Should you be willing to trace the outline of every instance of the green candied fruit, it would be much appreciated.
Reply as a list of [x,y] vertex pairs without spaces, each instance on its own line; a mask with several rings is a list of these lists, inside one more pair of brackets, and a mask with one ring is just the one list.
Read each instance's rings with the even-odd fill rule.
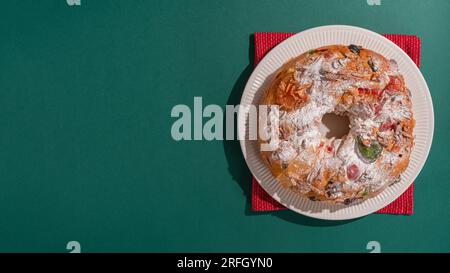
[[358,136],[357,139],[357,149],[359,153],[363,158],[363,159],[369,163],[372,163],[376,161],[380,156],[383,150],[383,148],[379,142],[375,140],[371,140],[371,145],[369,146],[364,145],[360,136]]

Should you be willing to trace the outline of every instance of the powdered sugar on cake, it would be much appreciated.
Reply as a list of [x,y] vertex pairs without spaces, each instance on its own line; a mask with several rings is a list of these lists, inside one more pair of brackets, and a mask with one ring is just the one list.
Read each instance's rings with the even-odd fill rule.
[[[408,92],[403,92],[403,83],[395,60],[387,61],[382,56],[369,52],[359,53],[364,49],[350,45],[346,50],[342,45],[308,53],[295,64],[294,80],[298,89],[297,93],[306,92],[307,100],[297,109],[279,109],[279,123],[283,132],[271,131],[272,136],[281,138],[278,147],[267,159],[271,165],[277,162],[282,166],[281,174],[276,174],[280,180],[288,181],[292,189],[313,197],[340,203],[346,203],[375,194],[398,179],[398,175],[395,171],[404,156],[409,156],[413,141],[407,130],[413,117]],[[350,120],[350,132],[341,139],[328,139],[321,135],[319,129],[322,117],[328,113],[348,116]]]

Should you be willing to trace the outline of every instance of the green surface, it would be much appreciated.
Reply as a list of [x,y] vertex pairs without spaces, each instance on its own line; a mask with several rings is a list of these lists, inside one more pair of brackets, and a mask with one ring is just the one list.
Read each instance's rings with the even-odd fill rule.
[[[382,252],[409,251],[450,251],[450,184],[448,172],[449,160],[447,143],[450,130],[448,61],[450,57],[450,0],[381,0],[382,6],[368,6],[365,0],[315,1],[311,0],[137,1],[82,0],[82,6],[68,6],[65,0],[39,1],[2,1],[0,12],[0,224],[0,251],[66,252],[67,241],[79,241],[83,252],[116,252],[229,251],[282,252],[327,251],[366,252],[367,241],[380,241]],[[203,104],[235,104],[239,102],[243,87],[251,72],[252,53],[251,34],[257,31],[297,32],[308,28],[328,24],[346,24],[368,28],[377,32],[413,34],[422,37],[422,70],[433,96],[436,123],[433,146],[427,162],[416,183],[414,216],[372,215],[352,221],[328,222],[311,219],[288,211],[272,213],[252,213],[249,209],[250,174],[243,160],[237,142],[173,141],[169,131],[175,119],[170,117],[172,106],[182,103],[193,107],[193,96],[203,96]]]

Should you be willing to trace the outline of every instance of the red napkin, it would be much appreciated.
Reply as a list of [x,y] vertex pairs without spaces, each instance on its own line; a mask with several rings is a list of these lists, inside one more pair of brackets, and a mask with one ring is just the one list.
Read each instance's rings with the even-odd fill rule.
[[[296,33],[280,33],[260,32],[254,34],[255,52],[255,57],[254,66],[256,66],[267,53],[275,46]],[[273,211],[286,209],[285,207],[276,201],[261,187],[254,177],[252,180],[252,211]],[[418,67],[420,67],[420,62],[421,42],[419,37],[411,35],[385,34],[384,36],[394,42],[408,54]],[[390,204],[376,212],[378,213],[391,214],[398,214],[409,215],[413,214],[413,202],[414,184],[412,184],[402,195]]]

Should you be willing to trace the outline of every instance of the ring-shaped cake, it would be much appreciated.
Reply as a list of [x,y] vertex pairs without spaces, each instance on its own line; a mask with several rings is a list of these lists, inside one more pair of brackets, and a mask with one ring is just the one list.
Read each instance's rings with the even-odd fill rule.
[[[272,173],[282,185],[311,200],[347,204],[375,196],[388,186],[398,181],[402,172],[407,168],[414,141],[413,131],[415,122],[412,111],[411,95],[394,59],[390,60],[375,52],[355,45],[332,45],[312,50],[292,59],[283,65],[274,75],[260,102],[261,105],[277,105],[269,109],[266,124],[260,136],[260,144],[270,145],[268,139],[279,139],[274,148],[260,153]],[[349,117],[350,126],[348,134],[341,138],[328,138],[321,134],[320,127],[322,118],[327,112]],[[275,131],[272,125],[276,122],[278,126]]]

